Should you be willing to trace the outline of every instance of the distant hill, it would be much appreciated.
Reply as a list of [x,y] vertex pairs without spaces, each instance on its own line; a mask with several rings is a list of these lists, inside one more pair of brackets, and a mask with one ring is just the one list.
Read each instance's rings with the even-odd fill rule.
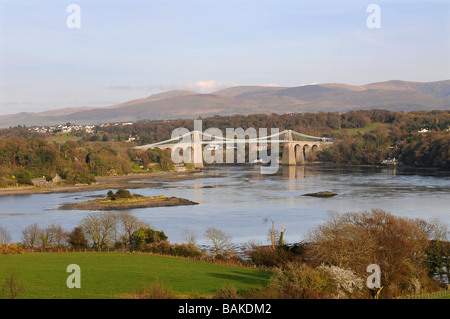
[[69,122],[76,124],[94,124],[143,120],[152,120],[182,118],[194,118],[218,115],[250,114],[261,113],[286,113],[330,111],[342,112],[361,109],[385,109],[395,111],[433,110],[450,109],[450,80],[431,82],[412,82],[395,80],[358,86],[336,83],[332,83],[291,87],[238,86],[222,90],[209,94],[198,94],[192,91],[178,90],[161,93],[115,105],[104,107],[67,108],[54,111],[35,113],[26,112],[10,115],[0,116],[0,127],[7,127],[19,125],[51,125]]

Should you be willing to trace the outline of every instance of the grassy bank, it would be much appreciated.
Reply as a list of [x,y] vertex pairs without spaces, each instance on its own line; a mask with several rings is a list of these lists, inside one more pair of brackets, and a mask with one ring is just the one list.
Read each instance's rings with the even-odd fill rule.
[[[186,298],[193,296],[197,298],[204,297],[209,298],[219,289],[227,284],[234,287],[238,290],[267,285],[270,276],[269,272],[255,269],[198,262],[176,257],[158,256],[147,254],[118,253],[28,253],[21,255],[0,255],[0,279],[13,270],[17,275],[18,280],[22,282],[24,287],[24,293],[18,298],[49,299],[88,299],[133,298],[133,293],[136,289],[160,279],[164,288],[170,288],[179,296]],[[66,272],[69,264],[76,264],[80,266],[81,272],[81,288],[67,289],[66,281],[70,273]]]

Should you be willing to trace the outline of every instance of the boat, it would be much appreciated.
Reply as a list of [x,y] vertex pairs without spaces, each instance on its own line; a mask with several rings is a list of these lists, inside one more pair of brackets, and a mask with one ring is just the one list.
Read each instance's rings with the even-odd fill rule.
[[390,158],[386,159],[381,162],[382,165],[393,166],[404,165],[394,157],[395,158]]

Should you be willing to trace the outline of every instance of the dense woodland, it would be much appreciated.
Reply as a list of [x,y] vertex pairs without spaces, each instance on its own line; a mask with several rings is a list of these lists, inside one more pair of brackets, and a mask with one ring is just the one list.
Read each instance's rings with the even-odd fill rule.
[[[277,128],[281,131],[287,129],[315,136],[331,137],[336,139],[334,146],[316,154],[314,160],[343,164],[362,165],[379,165],[385,158],[394,157],[409,166],[450,168],[450,111],[436,111],[407,113],[382,110],[364,110],[342,113],[328,112],[292,114],[265,114],[226,116],[217,116],[202,119],[203,129],[215,127],[221,129],[225,133],[225,128]],[[77,132],[72,133],[74,140],[57,142],[51,138],[62,134],[58,132],[39,133],[22,126],[0,130],[0,186],[4,187],[15,183],[30,184],[31,178],[45,176],[49,181],[57,174],[69,183],[90,183],[95,180],[95,176],[128,174],[141,168],[163,169],[167,170],[173,167],[169,154],[159,151],[136,152],[130,146],[157,142],[171,138],[172,131],[176,128],[183,127],[193,130],[193,121],[184,119],[161,121],[140,121],[130,125],[119,125],[97,126],[94,133]],[[126,142],[129,137],[136,137],[132,142]],[[429,131],[425,133],[418,132],[424,129]]]
[[50,143],[41,138],[10,137],[5,139],[0,139],[0,187],[23,185],[33,185],[32,179],[36,177],[44,177],[49,183],[56,176],[61,177],[66,184],[90,184],[95,181],[96,176],[122,175],[140,171],[144,164],[148,166],[145,172],[174,169],[169,153],[156,149],[138,153],[131,149],[129,144],[114,142],[87,142],[83,140],[76,141],[70,141],[60,144],[54,142]]

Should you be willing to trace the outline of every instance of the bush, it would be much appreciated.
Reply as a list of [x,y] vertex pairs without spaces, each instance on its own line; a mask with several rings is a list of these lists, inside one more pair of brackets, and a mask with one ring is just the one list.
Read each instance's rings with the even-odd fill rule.
[[212,298],[215,299],[238,299],[239,297],[236,288],[227,284],[225,284],[225,285],[216,291]]
[[120,189],[115,193],[111,192],[113,191],[108,191],[107,196],[110,200],[124,199],[128,199],[133,197],[130,191],[124,189]]
[[138,249],[142,245],[152,243],[156,243],[167,240],[169,238],[163,233],[165,232],[153,230],[152,228],[147,228],[143,227],[136,230],[132,235],[132,242],[134,247]]
[[139,250],[143,252],[148,252],[157,254],[161,254],[175,256],[197,258],[203,257],[204,253],[198,249],[195,245],[191,244],[170,244],[168,241],[164,240],[163,241],[145,244],[140,245]]
[[87,240],[83,232],[83,231],[82,227],[75,227],[69,236],[69,242],[71,246],[75,249],[79,249],[86,248],[87,246]]
[[13,270],[9,270],[4,277],[1,284],[1,293],[5,298],[10,299],[14,299],[16,298],[24,292],[24,285],[23,281],[19,279],[17,273]]
[[162,283],[158,278],[156,281],[146,286],[145,285],[134,290],[134,295],[139,299],[174,299],[176,298],[176,294],[170,289],[166,288],[164,288]]
[[296,261],[300,261],[301,257],[293,252],[292,252],[286,247],[280,248],[275,250],[268,246],[254,246],[247,253],[255,265],[259,266],[274,267],[281,266],[289,262]]
[[19,184],[26,185],[33,185],[32,178],[32,173],[26,168],[21,168],[21,169],[15,172],[14,174],[15,178]]
[[0,254],[6,255],[11,254],[23,254],[23,248],[21,244],[20,243],[16,244],[12,243],[13,244],[9,244],[3,243],[5,244],[0,244]]
[[369,264],[376,264],[380,266],[382,273],[381,284],[384,288],[381,293],[383,297],[396,292],[409,292],[411,279],[417,278],[422,280],[421,285],[425,285],[424,276],[427,272],[425,265],[425,251],[428,241],[427,234],[421,225],[414,220],[394,216],[382,210],[375,209],[371,211],[336,214],[332,214],[330,219],[311,233],[309,237],[310,244],[307,250],[308,263],[314,267],[318,267],[322,264],[337,266],[354,271],[357,275],[363,278],[367,275],[366,269]]
[[283,268],[276,268],[267,289],[267,296],[279,299],[323,299],[334,298],[337,291],[337,287],[335,282],[328,272],[320,269],[315,269],[304,264],[292,262],[290,262]]
[[359,277],[351,270],[345,269],[335,266],[328,266],[322,265],[317,269],[326,271],[336,283],[337,287],[337,297],[340,299],[360,295],[365,287],[363,279]]

